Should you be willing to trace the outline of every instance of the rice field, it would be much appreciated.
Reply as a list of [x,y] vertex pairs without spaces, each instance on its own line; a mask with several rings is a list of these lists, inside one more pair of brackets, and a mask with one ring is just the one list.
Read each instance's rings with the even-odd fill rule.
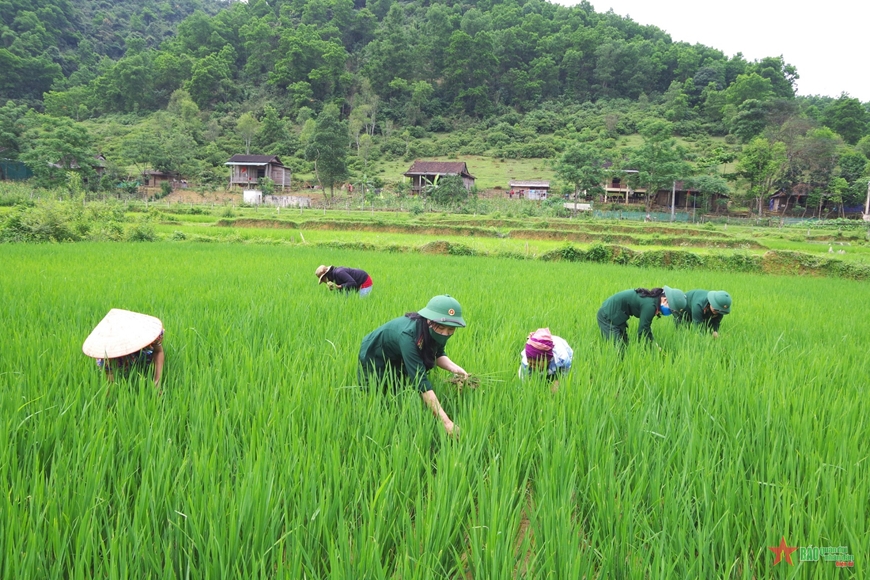
[[[149,244],[0,245],[0,320],[6,333],[0,351],[0,574],[4,578],[864,578],[870,550],[870,442],[868,285],[854,281],[431,255],[319,250],[294,246],[157,242]],[[413,391],[387,396],[362,390],[356,382],[356,354],[366,332],[447,292],[460,300],[469,327],[458,330],[446,347],[451,359],[482,379],[478,390],[457,392],[444,371],[430,372],[441,403],[462,432],[451,440]],[[632,343],[623,355],[600,339],[594,315],[605,298],[621,289],[666,284],[684,289],[726,289],[735,299],[718,338],[676,330],[667,317],[652,323],[662,353],[639,345],[630,323]],[[80,349],[85,337],[112,306],[153,314],[165,323],[166,364],[159,394],[145,375],[108,384]],[[519,352],[528,332],[545,325],[574,347],[574,368],[553,394],[545,382],[516,379]],[[374,291],[367,300],[330,294],[312,274],[320,263],[363,267],[374,277]],[[775,565],[771,549],[783,539],[793,547],[846,547],[855,567],[837,569],[834,562],[801,561],[802,549]]]

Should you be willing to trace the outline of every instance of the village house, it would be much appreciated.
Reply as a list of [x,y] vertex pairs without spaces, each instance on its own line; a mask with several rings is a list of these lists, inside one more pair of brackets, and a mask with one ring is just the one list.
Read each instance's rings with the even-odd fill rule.
[[[107,171],[107,159],[101,153],[93,156],[94,160],[90,165],[95,174],[100,177]],[[80,169],[80,166],[76,159],[72,159],[69,165],[70,170],[76,170]],[[63,163],[59,161],[58,163],[49,163],[49,166],[59,169],[64,169]]]
[[178,174],[166,172],[154,169],[144,170],[142,174],[142,184],[146,187],[159,187],[164,183],[169,183],[172,187],[174,189],[181,187],[186,187],[186,180],[182,180]]
[[808,184],[800,183],[793,186],[790,191],[782,190],[768,198],[768,208],[771,213],[781,213],[784,215],[788,209],[794,208],[795,206],[806,207],[810,188]]
[[413,194],[419,194],[426,185],[431,185],[435,184],[437,179],[446,176],[458,175],[462,177],[464,187],[469,190],[474,187],[475,177],[469,173],[465,162],[449,162],[427,161],[415,160],[411,167],[403,175],[411,178],[411,189]]
[[235,154],[224,164],[231,167],[229,186],[241,186],[247,188],[257,185],[259,179],[269,177],[277,187],[288,188],[291,184],[291,170],[285,167],[276,155],[255,155]]
[[543,200],[548,198],[550,187],[549,181],[529,180],[510,180],[509,185],[510,189],[508,194],[510,198],[523,198],[531,200]]
[[[698,190],[692,189],[687,182],[678,180],[671,189],[662,189],[658,191],[652,201],[654,205],[666,207],[670,208],[672,197],[674,198],[674,205],[677,210],[686,210],[698,208],[705,203]],[[729,195],[722,193],[714,193],[709,195],[709,210],[714,210],[718,207],[720,200],[729,200]]]
[[[630,169],[616,171],[608,177],[602,185],[605,193],[603,201],[606,203],[609,197],[621,197],[627,205],[631,200],[637,201],[641,201],[646,193],[646,188],[633,188],[629,186],[628,179],[631,175],[638,174],[637,170]],[[609,168],[612,164],[608,162],[604,166]]]

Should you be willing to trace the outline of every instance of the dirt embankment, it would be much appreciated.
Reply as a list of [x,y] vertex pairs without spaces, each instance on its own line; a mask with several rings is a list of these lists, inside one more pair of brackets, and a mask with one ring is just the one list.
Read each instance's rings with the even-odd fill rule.
[[[315,220],[300,222],[278,220],[242,218],[238,219],[223,219],[217,222],[218,227],[260,228],[303,229],[331,231],[357,231],[366,232],[439,236],[502,238],[577,242],[582,243],[613,243],[638,246],[708,247],[721,248],[760,249],[764,247],[752,240],[721,237],[694,237],[682,235],[686,232],[661,228],[661,231],[674,235],[669,237],[656,234],[652,237],[640,237],[616,233],[609,230],[598,232],[591,232],[548,229],[524,229],[520,228],[503,231],[490,227],[477,227],[470,225],[440,225],[385,223],[350,221],[325,221]],[[640,232],[633,230],[635,234]]]

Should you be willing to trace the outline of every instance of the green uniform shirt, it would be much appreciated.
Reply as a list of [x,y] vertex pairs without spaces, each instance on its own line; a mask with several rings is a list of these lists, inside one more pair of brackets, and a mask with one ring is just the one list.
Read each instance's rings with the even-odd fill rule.
[[[433,389],[432,385],[428,378],[421,352],[422,346],[417,346],[417,321],[403,316],[386,323],[364,337],[359,354],[359,363],[363,371],[367,374],[375,371],[380,379],[387,370],[388,366],[401,371],[408,381],[422,393]],[[442,346],[436,344],[435,359],[446,355]]]
[[679,325],[682,322],[689,322],[690,317],[692,325],[699,325],[703,324],[712,331],[718,331],[723,314],[713,314],[708,300],[708,291],[699,289],[686,292],[687,302],[687,308],[683,316],[679,317],[675,317],[675,324]]
[[628,319],[633,316],[639,318],[638,336],[654,341],[651,329],[651,323],[656,314],[660,301],[660,297],[641,297],[633,288],[613,295],[604,302],[601,309],[603,314],[612,325],[626,327]]

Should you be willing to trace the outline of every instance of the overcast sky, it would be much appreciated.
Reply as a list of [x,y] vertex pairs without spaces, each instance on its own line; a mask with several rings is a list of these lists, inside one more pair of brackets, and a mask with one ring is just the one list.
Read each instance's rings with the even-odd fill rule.
[[[795,66],[800,76],[797,85],[799,95],[819,94],[836,97],[845,92],[863,102],[870,102],[870,0],[830,0],[814,3],[777,0],[700,0],[589,0],[597,12],[605,12],[612,8],[615,13],[645,25],[654,25],[666,31],[674,41],[698,43],[721,50],[729,57],[740,51],[747,61],[782,55],[787,63]],[[559,4],[572,5],[579,3],[574,0],[556,0]]]

